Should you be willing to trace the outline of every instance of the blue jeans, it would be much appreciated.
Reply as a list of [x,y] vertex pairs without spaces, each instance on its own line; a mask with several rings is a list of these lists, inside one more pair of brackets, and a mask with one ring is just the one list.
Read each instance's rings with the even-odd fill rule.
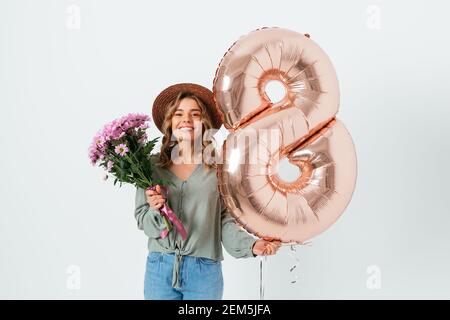
[[223,278],[221,261],[216,261],[208,258],[189,256],[182,256],[180,268],[179,279],[180,288],[176,288],[172,287],[172,278],[175,255],[171,253],[150,252],[147,258],[144,285],[144,296],[146,300],[221,300],[223,295]]

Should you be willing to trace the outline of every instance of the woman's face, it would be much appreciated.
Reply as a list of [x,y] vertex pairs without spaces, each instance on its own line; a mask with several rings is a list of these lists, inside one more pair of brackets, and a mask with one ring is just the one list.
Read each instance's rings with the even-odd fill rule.
[[192,140],[197,138],[201,134],[202,124],[202,114],[201,110],[199,106],[195,100],[191,98],[185,98],[180,101],[179,107],[175,111],[172,117],[172,131],[175,136],[178,140]]

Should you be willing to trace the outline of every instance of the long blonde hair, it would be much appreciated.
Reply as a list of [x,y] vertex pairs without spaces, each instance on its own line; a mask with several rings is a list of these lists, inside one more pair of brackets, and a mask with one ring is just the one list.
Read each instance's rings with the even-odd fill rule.
[[[217,168],[217,164],[209,159],[205,159],[205,155],[204,152],[205,148],[211,149],[210,155],[212,159],[216,158],[215,144],[212,143],[216,141],[214,139],[211,135],[207,140],[203,139],[203,136],[206,131],[212,129],[212,123],[205,104],[194,94],[184,91],[180,91],[175,99],[170,102],[161,128],[163,133],[162,144],[159,159],[156,164],[164,168],[168,168],[172,164],[171,155],[172,149],[177,145],[177,141],[172,141],[172,118],[182,99],[186,98],[190,98],[196,101],[201,110],[202,132],[202,161],[207,169]],[[190,149],[193,153],[193,148]]]

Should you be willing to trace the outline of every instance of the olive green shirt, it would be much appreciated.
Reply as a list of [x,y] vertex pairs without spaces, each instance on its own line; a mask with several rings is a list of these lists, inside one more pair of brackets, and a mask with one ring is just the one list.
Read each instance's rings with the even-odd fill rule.
[[[156,166],[154,168],[154,178],[166,179],[172,181],[176,186],[168,186],[168,192],[167,203],[184,226],[188,234],[184,241],[174,225],[166,238],[162,239],[159,234],[166,228],[159,210],[152,209],[147,202],[144,189],[137,187],[135,201],[135,216],[138,228],[144,231],[148,238],[148,246],[149,252],[175,253],[175,257],[172,281],[172,286],[178,288],[179,282],[180,263],[183,255],[209,258],[218,261],[223,260],[222,243],[228,253],[237,258],[244,258],[255,257],[252,251],[253,246],[257,239],[249,234],[235,223],[235,219],[228,212],[218,190],[218,183],[215,168],[209,169],[202,164],[198,164],[188,179],[182,180],[169,170]],[[152,155],[155,161],[159,154]]]

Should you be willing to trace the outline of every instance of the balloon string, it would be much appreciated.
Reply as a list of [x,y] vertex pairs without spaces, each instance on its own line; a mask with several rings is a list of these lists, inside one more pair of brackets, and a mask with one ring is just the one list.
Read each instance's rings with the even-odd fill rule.
[[264,281],[264,276],[265,269],[267,262],[267,256],[260,256],[260,300],[264,300],[264,288],[265,290]]
[[[297,253],[294,245],[291,245],[290,248],[289,254],[295,261],[294,265],[292,266],[291,267],[289,271],[291,274],[293,278],[293,280],[291,280],[291,284],[296,283],[299,277],[298,272],[299,274],[299,270],[298,268],[300,264],[300,259],[296,256],[296,252]],[[296,271],[293,273],[294,269]]]
[[313,242],[310,241],[302,243],[292,244],[291,243],[290,248],[289,255],[294,259],[295,263],[290,267],[289,271],[293,280],[291,280],[291,284],[293,284],[297,282],[299,278],[299,272],[300,260],[297,254],[296,246],[311,246]]
[[[308,241],[301,243],[302,242],[284,243],[280,246],[290,246],[290,252],[289,252],[291,256],[295,261],[294,265],[290,269],[291,274],[295,269],[294,280],[290,283],[296,283],[298,279],[298,274],[299,270],[300,260],[296,255],[297,252],[295,247],[300,246],[312,246],[312,241]],[[265,274],[267,271],[267,256],[263,255],[260,258],[260,289],[260,300],[264,300],[265,288]]]

